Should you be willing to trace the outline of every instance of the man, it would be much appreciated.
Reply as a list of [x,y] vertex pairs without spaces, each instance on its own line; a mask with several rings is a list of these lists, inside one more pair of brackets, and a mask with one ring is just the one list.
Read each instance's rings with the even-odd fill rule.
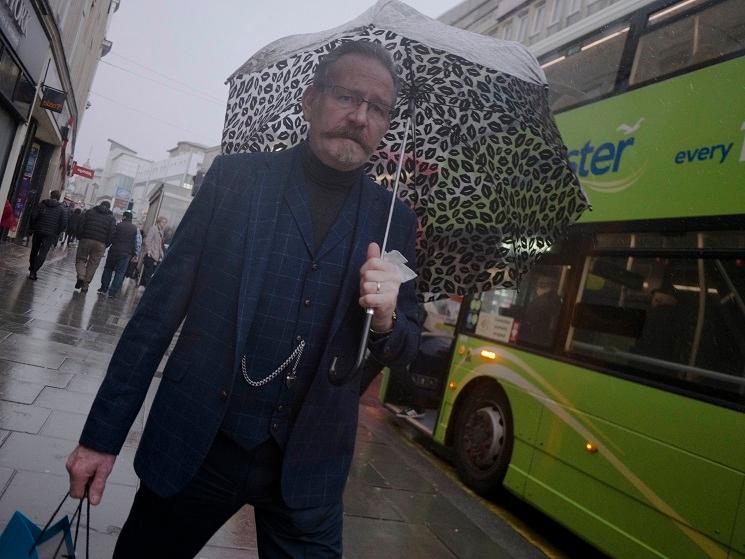
[[29,257],[29,279],[37,281],[37,273],[43,264],[50,248],[55,244],[57,239],[67,226],[67,211],[60,203],[61,192],[53,189],[50,193],[50,198],[42,201],[34,210],[31,217],[31,229],[33,233],[32,247]]
[[110,203],[105,200],[98,205],[88,210],[84,213],[80,223],[79,242],[76,255],[76,263],[77,281],[74,289],[79,289],[83,292],[87,292],[90,283],[95,273],[107,247],[111,245],[116,226],[116,221],[110,209]]
[[145,287],[147,286],[157,266],[163,258],[164,254],[163,245],[164,241],[163,236],[163,231],[167,223],[167,218],[163,216],[159,216],[150,228],[145,238],[144,246],[143,272],[140,282],[140,286]]
[[136,260],[139,256],[142,240],[138,229],[132,222],[132,212],[128,210],[123,213],[123,219],[116,227],[104,267],[101,286],[98,291],[99,294],[108,294],[108,298],[117,298],[130,262]]
[[[67,460],[72,497],[81,497],[89,483],[91,503],[99,503],[105,483],[164,351],[184,318],[181,333],[166,366],[134,462],[142,482],[116,547],[115,557],[193,557],[219,527],[246,502],[254,506],[259,552],[262,557],[341,557],[342,495],[352,458],[357,422],[359,375],[343,385],[332,382],[346,377],[354,367],[365,308],[374,309],[369,348],[379,363],[403,367],[416,353],[420,329],[413,282],[402,284],[396,267],[382,259],[376,241],[383,238],[391,195],[362,173],[362,168],[386,132],[395,98],[395,69],[387,51],[370,43],[349,41],[329,55],[318,65],[313,84],[303,92],[303,114],[309,124],[309,142],[291,150],[224,156],[216,159],[120,340],[77,447]],[[414,213],[397,200],[388,244],[413,262],[416,229]]]

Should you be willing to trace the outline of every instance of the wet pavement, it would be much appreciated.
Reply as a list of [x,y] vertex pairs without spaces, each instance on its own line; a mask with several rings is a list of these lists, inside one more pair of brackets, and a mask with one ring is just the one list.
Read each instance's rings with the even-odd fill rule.
[[[28,248],[7,243],[0,244],[0,531],[17,509],[42,526],[67,490],[66,457],[75,445],[118,338],[139,298],[132,280],[126,280],[121,296],[114,300],[97,294],[103,261],[87,293],[75,292],[74,248],[53,248],[36,281],[27,280]],[[345,494],[344,555],[349,558],[424,558],[428,559],[534,557],[546,557],[431,461],[422,451],[399,434],[396,420],[379,405],[374,384],[362,400],[355,458]],[[101,504],[91,510],[91,557],[110,558],[116,538],[129,511],[138,483],[132,464],[146,414],[159,381],[157,373],[149,394],[112,472]],[[245,506],[215,535],[197,557],[213,559],[258,558],[251,507]],[[71,514],[76,504],[68,500],[63,510]]]

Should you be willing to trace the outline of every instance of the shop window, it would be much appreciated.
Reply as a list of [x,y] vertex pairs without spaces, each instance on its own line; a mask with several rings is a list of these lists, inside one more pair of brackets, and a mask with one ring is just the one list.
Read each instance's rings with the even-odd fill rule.
[[[698,3],[682,5],[681,10],[673,10],[676,5],[650,17],[649,24],[663,24],[641,37],[630,76],[630,84],[637,84],[683,70],[745,49],[745,13],[741,0],[729,0],[700,11],[692,12],[682,19],[672,18],[682,13],[683,8],[689,9]],[[669,18],[671,23],[665,23]]]

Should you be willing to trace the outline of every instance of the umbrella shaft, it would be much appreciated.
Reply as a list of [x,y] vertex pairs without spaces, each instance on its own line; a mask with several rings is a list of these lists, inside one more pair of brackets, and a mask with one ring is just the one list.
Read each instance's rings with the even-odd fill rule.
[[395,205],[402,169],[405,151],[412,117],[410,116],[406,121],[403,137],[399,154],[399,159],[396,172],[393,189],[393,194],[384,236],[381,248],[381,257],[385,254]]

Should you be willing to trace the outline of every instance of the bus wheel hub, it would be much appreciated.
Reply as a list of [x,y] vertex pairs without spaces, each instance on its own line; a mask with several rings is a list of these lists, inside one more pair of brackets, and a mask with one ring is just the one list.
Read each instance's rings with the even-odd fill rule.
[[480,468],[487,468],[492,466],[501,451],[504,441],[504,424],[501,416],[497,410],[491,407],[486,407],[478,410],[470,417],[466,425],[465,442],[466,453],[473,464]]

